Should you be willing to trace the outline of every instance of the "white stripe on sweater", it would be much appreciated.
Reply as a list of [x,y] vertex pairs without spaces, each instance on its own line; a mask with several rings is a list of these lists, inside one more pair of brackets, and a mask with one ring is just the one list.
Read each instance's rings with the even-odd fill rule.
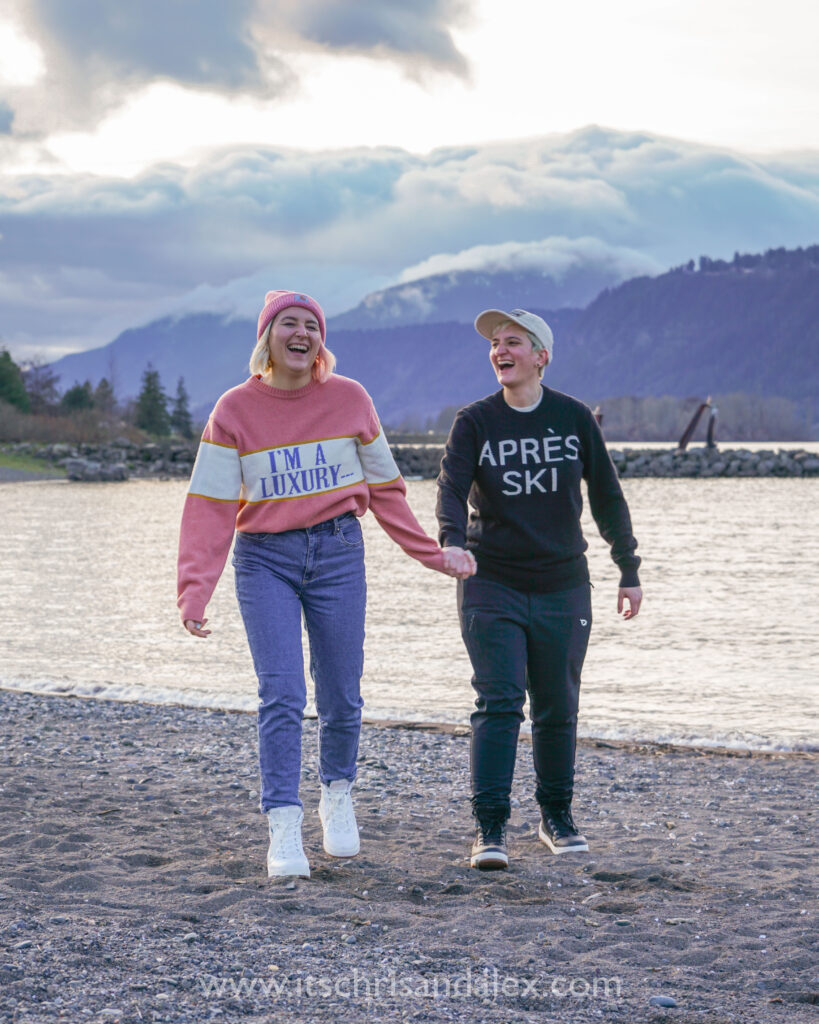
[[199,447],[189,487],[189,494],[202,496],[208,498],[226,501],[239,500],[242,483],[242,475],[238,452],[235,448],[224,446],[203,440]]
[[387,483],[396,479],[400,474],[383,431],[379,431],[375,439],[367,444],[359,444],[358,453],[367,483],[373,485]]

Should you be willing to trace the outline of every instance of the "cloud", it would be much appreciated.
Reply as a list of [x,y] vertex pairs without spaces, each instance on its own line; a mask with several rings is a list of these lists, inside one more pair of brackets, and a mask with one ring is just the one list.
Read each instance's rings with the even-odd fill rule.
[[23,137],[92,126],[146,85],[161,80],[216,93],[251,95],[268,99],[297,88],[296,77],[288,63],[288,53],[306,48],[339,53],[365,53],[374,58],[395,61],[416,78],[429,68],[464,76],[467,64],[453,42],[448,26],[466,16],[467,0],[418,0],[414,3],[336,0],[144,0],[120,4],[107,0],[10,0],[8,13],[41,51],[43,73],[32,83],[5,86],[5,101],[15,109],[14,130]]
[[466,62],[455,46],[450,30],[450,25],[463,21],[468,16],[469,6],[465,0],[413,0],[412,4],[403,0],[359,0],[355,4],[345,0],[280,0],[268,6],[298,37],[330,50],[375,56],[384,56],[400,61],[414,77],[427,65],[464,76],[467,70]]
[[537,241],[521,243],[515,242],[474,246],[456,253],[439,253],[403,270],[399,276],[400,283],[411,282],[430,276],[465,271],[484,271],[491,273],[506,271],[539,271],[559,282],[573,269],[594,265],[624,279],[634,276],[659,274],[668,267],[648,255],[626,247],[613,246],[595,238],[578,238],[552,237]]
[[44,73],[33,85],[6,90],[16,112],[16,130],[21,134],[46,134],[52,131],[92,126],[141,87],[155,80],[171,80],[190,87],[230,93],[245,92],[269,95],[284,91],[292,82],[284,63],[271,57],[263,65],[248,26],[254,7],[252,0],[233,0],[229,5],[217,0],[200,0],[195,4],[181,0],[144,0],[130,4],[111,3],[107,0],[73,0],[69,5],[56,0],[12,0],[12,8],[28,37],[36,42],[42,50]]
[[[819,236],[819,163],[815,154],[782,155],[767,161],[664,138],[596,129],[514,143],[443,149],[422,157],[387,148],[308,153],[265,146],[213,151],[195,169],[163,164],[129,181],[74,174],[7,177],[0,185],[0,273],[3,283],[3,339],[12,347],[91,347],[109,341],[119,331],[175,309],[220,308],[254,316],[265,287],[291,287],[317,294],[333,313],[352,306],[369,292],[431,272],[500,263],[570,272],[583,261],[606,262],[629,273],[648,273],[704,255],[730,258],[736,250],[753,253],[771,247],[815,244]],[[524,199],[510,202],[510,188]]]

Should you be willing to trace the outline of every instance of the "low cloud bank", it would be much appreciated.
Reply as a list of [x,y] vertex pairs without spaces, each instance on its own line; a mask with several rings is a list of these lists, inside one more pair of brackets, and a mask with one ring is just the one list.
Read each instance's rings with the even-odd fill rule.
[[633,276],[658,274],[666,268],[662,263],[648,255],[630,248],[610,245],[598,239],[589,237],[579,238],[552,237],[532,242],[519,243],[515,242],[474,246],[456,253],[438,253],[402,271],[399,277],[399,283],[409,283],[429,276],[467,271],[485,271],[491,273],[506,271],[539,271],[559,281],[573,268],[591,265],[609,268],[623,279]]
[[4,308],[3,341],[17,352],[103,345],[123,329],[176,310],[221,309],[254,316],[266,287],[292,287],[316,293],[333,313],[350,307],[371,291],[428,274],[504,263],[525,268],[539,267],[557,276],[586,260],[610,262],[627,276],[658,271],[702,254],[730,259],[734,252],[814,244],[819,238],[819,168],[802,154],[762,160],[655,136],[591,128],[569,134],[502,144],[441,149],[421,158],[397,149],[359,149],[311,154],[267,146],[213,151],[197,169],[165,164],[132,180],[63,175],[9,178],[0,189],[0,295]]

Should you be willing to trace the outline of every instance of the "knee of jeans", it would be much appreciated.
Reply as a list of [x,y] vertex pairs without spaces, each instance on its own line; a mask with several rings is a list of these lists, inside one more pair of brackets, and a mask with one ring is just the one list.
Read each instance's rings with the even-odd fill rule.
[[510,696],[498,697],[488,696],[479,696],[475,701],[475,705],[478,712],[495,717],[509,717],[523,721],[524,717],[523,710],[523,700]]
[[266,686],[260,681],[259,690],[259,699],[258,706],[260,711],[269,711],[302,716],[306,707],[306,697],[304,693],[294,692],[284,692],[272,686]]
[[315,709],[318,715],[318,721],[323,725],[346,725],[361,724],[361,709],[364,705],[363,698],[360,693],[335,693],[332,700],[328,700],[326,694],[323,700],[316,692],[315,699]]
[[342,711],[337,709],[328,713],[323,713],[319,711],[318,717],[320,726],[324,728],[345,729],[350,728],[360,728],[362,715],[361,714],[361,707],[351,708]]
[[552,729],[557,729],[576,726],[578,717],[578,709],[548,708],[532,710],[530,715],[533,727]]

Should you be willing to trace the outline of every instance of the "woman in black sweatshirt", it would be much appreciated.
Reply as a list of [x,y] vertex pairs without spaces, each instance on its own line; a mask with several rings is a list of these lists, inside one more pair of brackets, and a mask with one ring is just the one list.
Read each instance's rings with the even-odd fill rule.
[[553,354],[552,331],[543,319],[524,310],[486,310],[474,321],[477,332],[490,341],[490,359],[502,390],[460,410],[452,426],[438,480],[437,512],[442,546],[466,547],[479,563],[476,575],[457,584],[461,631],[472,665],[476,708],[471,717],[472,804],[478,827],[471,858],[473,868],[502,868],[509,865],[505,834],[520,723],[527,689],[529,694],[537,800],[542,810],[538,836],[555,854],[588,850],[588,844],[575,825],[571,814],[580,677],[591,625],[590,582],[581,525],[581,479],[586,479],[591,512],[621,574],[617,608],[627,620],[637,615],[642,597],[637,571],[639,563],[627,504],[595,418],[583,402],[543,386],[540,379]]

